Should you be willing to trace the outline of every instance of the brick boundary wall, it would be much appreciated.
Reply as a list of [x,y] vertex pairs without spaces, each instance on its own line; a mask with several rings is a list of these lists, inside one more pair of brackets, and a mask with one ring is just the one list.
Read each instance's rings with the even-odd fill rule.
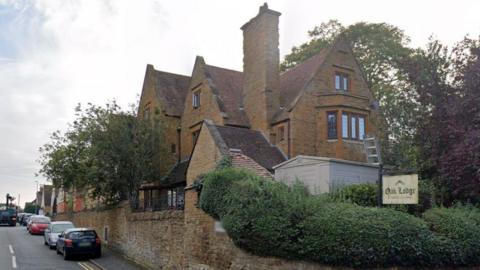
[[[63,213],[56,216],[54,220],[69,220],[73,222],[76,227],[85,227],[94,228],[103,241],[102,244],[113,250],[117,251],[126,257],[139,264],[152,269],[184,269],[183,265],[184,259],[183,243],[184,237],[184,212],[179,210],[170,210],[154,212],[132,212],[127,202],[123,202],[118,207],[105,210],[89,210],[67,214]],[[108,239],[105,239],[105,230],[107,230]]]
[[[171,210],[152,212],[131,212],[129,204],[125,202],[115,208],[103,210],[90,210],[73,213],[56,215],[55,220],[70,220],[78,227],[87,227],[94,228],[102,239],[105,245],[137,263],[151,269],[227,270],[319,270],[349,270],[354,268],[329,266],[307,261],[295,261],[272,257],[262,257],[251,254],[235,246],[232,241],[215,220],[195,206],[197,193],[189,190],[186,194],[186,211]],[[392,267],[382,269],[395,270],[404,270],[417,268]],[[108,231],[108,238],[106,241],[104,233],[106,227]],[[479,269],[477,268],[455,268],[459,269]],[[454,268],[434,268],[437,270]]]

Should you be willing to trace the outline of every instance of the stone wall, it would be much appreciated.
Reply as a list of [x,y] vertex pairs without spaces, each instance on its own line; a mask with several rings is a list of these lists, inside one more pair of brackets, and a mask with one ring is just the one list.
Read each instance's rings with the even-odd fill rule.
[[184,229],[184,211],[174,210],[151,212],[131,212],[128,203],[123,203],[118,207],[111,209],[96,211],[97,210],[79,212],[72,214],[62,214],[57,216],[54,220],[70,220],[78,227],[87,227],[94,228],[102,239],[104,245],[121,253],[136,262],[152,269],[184,269],[183,235]]

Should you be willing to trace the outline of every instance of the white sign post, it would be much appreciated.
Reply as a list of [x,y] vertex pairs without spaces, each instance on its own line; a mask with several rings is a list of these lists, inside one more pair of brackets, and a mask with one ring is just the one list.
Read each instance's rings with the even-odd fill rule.
[[412,174],[410,175],[399,175],[391,176],[383,175],[382,194],[383,204],[418,204],[418,174]]

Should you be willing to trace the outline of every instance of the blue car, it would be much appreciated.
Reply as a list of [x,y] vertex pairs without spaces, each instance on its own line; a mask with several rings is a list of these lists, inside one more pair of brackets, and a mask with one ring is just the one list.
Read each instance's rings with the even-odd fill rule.
[[101,241],[94,229],[84,228],[73,228],[63,231],[59,236],[56,245],[56,250],[57,254],[63,254],[63,258],[66,260],[70,259],[73,255],[90,255],[96,258],[101,257]]

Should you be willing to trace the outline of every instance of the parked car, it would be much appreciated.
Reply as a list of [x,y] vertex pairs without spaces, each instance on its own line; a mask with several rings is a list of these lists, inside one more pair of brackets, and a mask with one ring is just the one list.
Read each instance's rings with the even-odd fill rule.
[[70,259],[73,255],[90,255],[96,258],[101,257],[101,241],[97,234],[95,230],[87,228],[73,228],[65,231],[60,234],[56,246],[56,250],[57,254],[63,254],[64,259],[66,260]]
[[44,243],[51,249],[55,248],[59,235],[66,230],[74,228],[74,226],[72,222],[66,221],[53,221],[55,222],[51,222],[45,230],[44,235]]
[[34,214],[29,213],[25,213],[24,216],[23,214],[20,220],[20,225],[25,226],[27,226],[27,224],[29,217],[30,217]]
[[17,224],[20,224],[22,217],[26,214],[22,212],[23,213],[18,213],[17,215],[17,219],[16,220]]
[[37,215],[35,216],[30,217],[28,225],[27,224],[28,228],[30,234],[43,234],[45,230],[51,222],[49,217]]

